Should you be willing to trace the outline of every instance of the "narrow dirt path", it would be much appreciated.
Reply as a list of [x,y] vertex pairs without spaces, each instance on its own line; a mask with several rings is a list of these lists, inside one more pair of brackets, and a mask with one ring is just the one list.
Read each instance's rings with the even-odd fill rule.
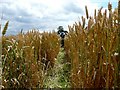
[[61,48],[56,60],[55,59],[55,64],[53,69],[49,72],[48,71],[48,76],[45,77],[45,79],[44,84],[45,88],[70,88],[69,75],[69,70],[68,72],[69,68],[68,70],[68,64],[64,62],[65,58],[65,53],[63,48]]

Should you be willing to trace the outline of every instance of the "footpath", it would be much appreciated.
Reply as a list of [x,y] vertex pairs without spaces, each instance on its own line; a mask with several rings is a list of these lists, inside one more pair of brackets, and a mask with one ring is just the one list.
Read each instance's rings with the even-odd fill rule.
[[55,60],[55,64],[53,69],[51,69],[45,77],[44,83],[44,87],[47,88],[70,88],[70,82],[69,79],[70,81],[69,74],[70,76],[70,72],[69,69],[70,71],[69,65],[65,60],[65,53],[63,48],[61,48],[59,53],[56,59]]

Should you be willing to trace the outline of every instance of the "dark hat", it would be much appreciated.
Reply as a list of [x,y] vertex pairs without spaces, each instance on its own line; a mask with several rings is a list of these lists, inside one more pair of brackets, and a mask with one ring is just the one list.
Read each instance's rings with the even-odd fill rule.
[[64,26],[60,26],[56,29],[60,30],[64,30],[63,27]]

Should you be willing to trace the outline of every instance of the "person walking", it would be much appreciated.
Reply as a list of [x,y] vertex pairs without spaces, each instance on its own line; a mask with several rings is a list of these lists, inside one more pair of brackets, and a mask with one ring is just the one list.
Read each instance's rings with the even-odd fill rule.
[[63,26],[60,26],[56,29],[58,29],[58,33],[57,31],[58,35],[60,35],[61,39],[61,48],[64,47],[64,42],[65,34],[66,36],[68,32],[64,30]]

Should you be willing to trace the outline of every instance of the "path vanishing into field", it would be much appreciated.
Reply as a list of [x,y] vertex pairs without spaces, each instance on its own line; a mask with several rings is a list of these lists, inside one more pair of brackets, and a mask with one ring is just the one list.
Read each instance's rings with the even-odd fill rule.
[[44,84],[45,88],[70,88],[69,75],[70,71],[68,71],[69,69],[68,70],[69,67],[68,66],[69,64],[65,62],[65,53],[63,48],[61,48],[59,53],[55,61],[55,64],[53,69],[49,71],[47,76],[45,77]]

